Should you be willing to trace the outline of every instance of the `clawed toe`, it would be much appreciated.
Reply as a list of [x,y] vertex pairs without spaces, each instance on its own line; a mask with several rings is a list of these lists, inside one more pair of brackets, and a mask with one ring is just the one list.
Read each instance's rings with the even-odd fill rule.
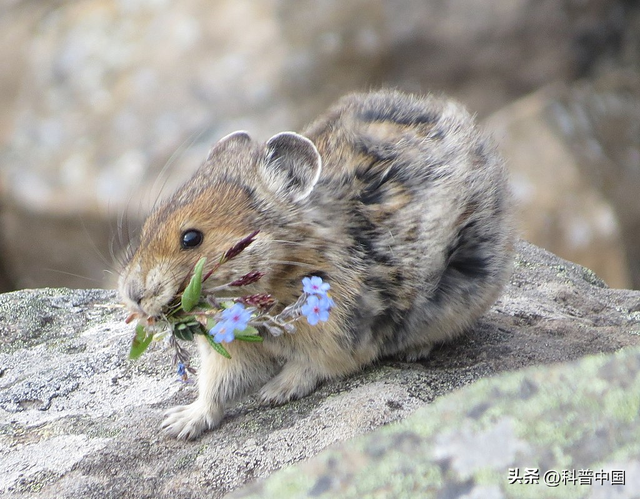
[[166,434],[172,437],[183,440],[192,440],[198,437],[205,431],[216,427],[222,419],[222,410],[218,408],[214,408],[206,407],[197,401],[189,405],[175,407],[166,411],[164,420],[161,427]]

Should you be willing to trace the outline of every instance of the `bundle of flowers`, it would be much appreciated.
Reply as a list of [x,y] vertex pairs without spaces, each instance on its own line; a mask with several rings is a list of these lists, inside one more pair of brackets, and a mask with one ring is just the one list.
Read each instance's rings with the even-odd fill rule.
[[[168,342],[175,351],[174,362],[177,366],[179,375],[186,381],[189,372],[194,374],[196,370],[190,366],[190,354],[178,341],[193,341],[195,334],[203,335],[214,350],[226,358],[232,358],[224,345],[233,341],[262,342],[261,332],[279,336],[284,333],[295,333],[295,321],[305,318],[311,326],[327,320],[334,303],[329,294],[330,285],[317,276],[302,278],[302,293],[295,303],[287,306],[275,315],[271,312],[276,309],[277,301],[269,294],[250,294],[237,297],[225,297],[223,292],[255,283],[263,277],[264,273],[254,270],[231,282],[203,291],[203,283],[221,267],[237,256],[253,242],[259,231],[255,231],[226,251],[212,269],[203,275],[207,259],[202,257],[194,267],[190,281],[182,293],[176,296],[159,317],[138,321],[129,354],[132,359],[140,357],[153,340],[168,338]],[[130,322],[139,316],[131,314],[126,322]]]

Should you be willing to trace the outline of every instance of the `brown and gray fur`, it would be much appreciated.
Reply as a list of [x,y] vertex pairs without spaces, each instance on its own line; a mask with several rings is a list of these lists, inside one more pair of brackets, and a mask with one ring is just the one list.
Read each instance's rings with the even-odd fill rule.
[[[294,302],[301,293],[301,278],[317,274],[330,283],[335,306],[327,322],[312,326],[300,320],[295,333],[274,337],[264,333],[264,343],[228,343],[231,361],[214,352],[203,338],[198,338],[201,361],[198,398],[194,403],[170,410],[162,426],[171,435],[191,439],[220,423],[225,405],[257,387],[264,403],[280,403],[309,394],[322,381],[350,374],[386,355],[413,360],[426,356],[433,345],[456,337],[469,328],[497,299],[511,271],[513,236],[510,200],[504,164],[465,110],[456,103],[431,96],[416,97],[388,91],[346,96],[300,135],[288,132],[276,135],[265,144],[257,143],[242,131],[220,139],[194,177],[152,213],[145,224],[140,245],[121,275],[120,291],[127,308],[143,317],[155,317],[184,285],[195,262],[203,256],[215,263],[223,251],[254,230],[260,230],[255,243],[206,282],[207,286],[219,285],[254,269],[267,273],[250,291],[271,293],[284,305]],[[184,250],[179,243],[186,229],[198,229],[205,235],[200,247]]]

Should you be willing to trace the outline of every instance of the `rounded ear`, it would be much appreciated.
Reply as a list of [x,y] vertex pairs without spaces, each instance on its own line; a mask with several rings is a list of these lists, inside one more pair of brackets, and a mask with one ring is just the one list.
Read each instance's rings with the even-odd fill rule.
[[207,158],[207,161],[211,160],[216,152],[221,150],[239,146],[240,147],[244,146],[252,141],[247,131],[235,131],[223,137],[210,148]]
[[310,194],[319,178],[322,167],[321,157],[312,141],[294,132],[282,132],[272,137],[266,144],[264,157],[258,165],[258,172],[268,188],[278,196],[286,198],[291,201],[295,202],[303,200]]

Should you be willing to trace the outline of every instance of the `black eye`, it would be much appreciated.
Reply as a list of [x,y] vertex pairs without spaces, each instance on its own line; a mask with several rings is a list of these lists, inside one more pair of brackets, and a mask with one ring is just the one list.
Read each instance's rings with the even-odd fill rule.
[[184,249],[192,249],[198,247],[202,242],[204,237],[202,232],[194,229],[190,229],[183,232],[181,238],[181,247]]

